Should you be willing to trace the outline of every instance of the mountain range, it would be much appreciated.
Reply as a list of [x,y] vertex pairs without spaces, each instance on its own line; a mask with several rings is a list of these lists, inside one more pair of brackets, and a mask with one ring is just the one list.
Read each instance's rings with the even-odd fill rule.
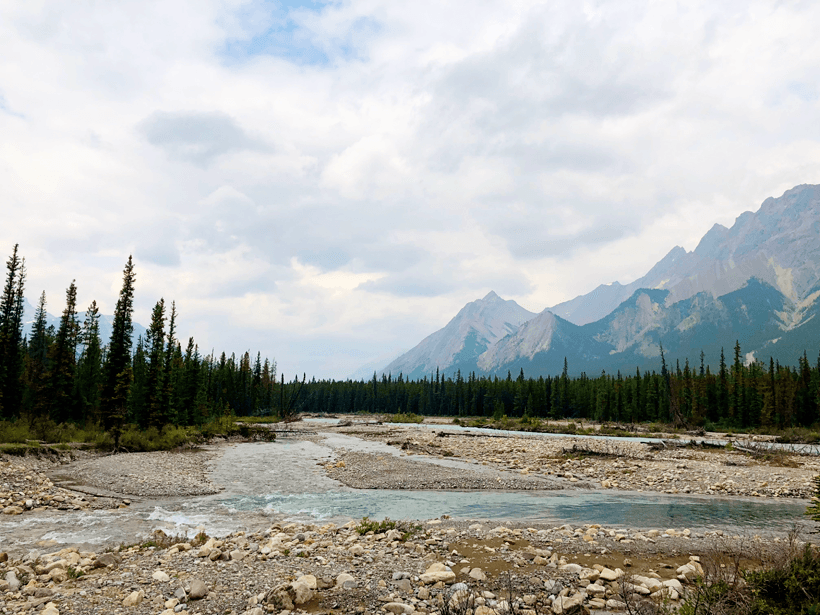
[[485,298],[467,304],[444,328],[432,334],[377,372],[419,379],[440,370],[448,374],[460,369],[462,373],[505,374],[523,369],[529,377],[561,372],[565,359],[572,374],[660,369],[661,343],[667,360],[699,364],[702,351],[708,364],[717,365],[722,348],[730,363],[736,341],[741,345],[745,360],[774,358],[792,366],[804,351],[815,357],[820,345],[820,185],[799,185],[777,198],[767,198],[756,212],[743,212],[730,229],[715,223],[691,253],[677,245],[643,276],[629,284],[602,284],[590,292],[535,314],[491,291]]

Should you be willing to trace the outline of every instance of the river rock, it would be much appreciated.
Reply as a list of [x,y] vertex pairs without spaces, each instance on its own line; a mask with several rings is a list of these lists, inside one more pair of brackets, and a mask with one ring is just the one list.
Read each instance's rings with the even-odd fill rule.
[[168,574],[161,570],[155,570],[152,575],[152,579],[161,583],[166,583],[170,581],[170,578]]
[[406,604],[397,602],[392,602],[385,604],[383,608],[387,611],[398,615],[403,614],[409,614],[414,612],[415,608],[411,605]]
[[676,572],[680,581],[691,582],[698,576],[702,575],[702,570],[698,570],[699,565],[695,562],[690,562],[683,565],[676,570]]
[[589,610],[583,606],[585,595],[579,592],[574,595],[569,597],[565,596],[558,597],[553,601],[552,606],[553,613],[556,615],[570,614],[577,615],[589,615]]
[[18,591],[21,585],[21,583],[18,579],[15,572],[13,570],[6,573],[5,579],[8,584],[9,591],[14,592]]
[[123,606],[128,607],[132,607],[141,604],[145,596],[145,592],[141,590],[139,591],[135,591],[129,594],[122,602]]
[[447,566],[437,562],[430,565],[426,571],[420,577],[421,581],[426,584],[431,584],[439,582],[450,584],[454,582],[456,577],[455,573]]
[[670,580],[666,580],[662,582],[663,586],[674,590],[681,595],[685,592],[681,583],[678,579],[672,579]]
[[114,567],[118,565],[120,560],[112,553],[104,553],[99,555],[94,562],[93,567],[96,568]]
[[340,587],[346,589],[351,589],[357,587],[357,583],[354,577],[347,573],[342,573],[337,576],[336,581],[336,587]]
[[300,577],[299,579],[291,584],[292,594],[292,602],[296,605],[302,605],[311,601],[315,594],[315,577],[313,577],[313,589],[309,586],[308,582],[303,579],[306,577]]
[[196,600],[204,598],[208,595],[209,591],[207,587],[204,582],[198,579],[193,579],[190,583],[190,590],[188,593],[188,597],[192,600]]
[[599,578],[606,581],[611,582],[615,581],[620,578],[624,574],[622,570],[618,569],[614,570],[614,571],[608,568],[603,568],[600,572]]
[[10,515],[18,515],[22,514],[23,510],[20,506],[8,506],[3,509],[3,514]]
[[409,593],[412,592],[413,588],[411,581],[408,579],[399,579],[393,583],[395,587],[405,593]]
[[475,568],[471,569],[469,573],[469,577],[478,581],[484,581],[487,579],[486,575],[481,568]]

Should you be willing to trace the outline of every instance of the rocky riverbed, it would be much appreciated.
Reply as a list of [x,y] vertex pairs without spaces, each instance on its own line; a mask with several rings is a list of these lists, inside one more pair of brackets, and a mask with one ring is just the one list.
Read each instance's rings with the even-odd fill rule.
[[276,523],[264,532],[249,534],[238,532],[218,540],[199,535],[195,541],[158,535],[140,545],[124,546],[103,552],[82,552],[72,547],[50,552],[31,552],[17,560],[0,553],[0,607],[4,613],[37,613],[42,615],[119,613],[172,615],[179,612],[259,615],[301,613],[443,613],[442,600],[452,607],[468,603],[474,615],[509,613],[511,605],[520,613],[582,613],[623,610],[627,601],[635,604],[643,600],[679,602],[703,570],[700,563],[704,553],[744,553],[745,561],[762,560],[766,553],[781,553],[796,546],[776,539],[768,543],[755,538],[721,537],[718,533],[695,535],[687,530],[643,531],[598,526],[526,527],[468,524],[439,519],[391,528],[365,528],[353,521],[341,527]]
[[[147,535],[134,545],[111,544],[90,550],[43,544],[29,553],[0,548],[0,609],[4,614],[61,615],[76,613],[165,614],[184,612],[228,615],[276,613],[437,613],[469,605],[473,615],[499,615],[514,607],[519,613],[580,613],[623,610],[626,601],[667,600],[678,603],[696,576],[722,558],[741,558],[747,566],[775,560],[801,545],[785,536],[786,526],[776,535],[754,535],[731,532],[639,527],[640,518],[624,526],[459,521],[446,518],[399,523],[398,527],[359,528],[358,521],[337,525],[273,521],[262,530],[230,532],[226,537]],[[781,498],[809,495],[811,478],[820,471],[814,458],[781,455],[775,463],[734,451],[675,449],[655,451],[638,442],[599,442],[578,438],[545,439],[447,434],[405,426],[350,426],[337,431],[371,441],[373,452],[350,451],[339,445],[345,438],[314,432],[303,439],[334,444],[328,458],[319,461],[316,473],[355,488],[476,490],[603,489]],[[82,510],[129,507],[132,498],[175,497],[182,501],[222,490],[211,465],[229,449],[215,445],[203,451],[106,456],[76,453],[40,458],[0,459],[0,505],[7,518],[24,520],[37,514],[70,515]]]
[[545,476],[523,476],[518,473],[499,471],[490,472],[436,465],[431,467],[430,463],[407,460],[391,455],[381,455],[348,451],[337,451],[336,460],[326,463],[325,468],[328,476],[350,487],[359,489],[428,490],[438,489],[451,490],[543,490],[564,489],[565,483],[558,478]]
[[524,475],[563,479],[596,488],[676,494],[693,494],[771,498],[810,498],[813,491],[812,478],[820,473],[820,457],[783,453],[755,456],[733,449],[703,449],[672,446],[659,449],[638,441],[593,439],[581,437],[540,437],[526,434],[500,436],[437,430],[410,425],[355,425],[337,428],[340,432],[389,443],[408,453],[471,461],[503,471]]

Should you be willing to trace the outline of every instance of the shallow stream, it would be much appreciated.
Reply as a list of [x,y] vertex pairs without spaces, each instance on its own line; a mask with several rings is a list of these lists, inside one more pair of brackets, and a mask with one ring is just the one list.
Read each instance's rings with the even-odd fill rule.
[[[304,521],[336,522],[368,516],[374,519],[428,519],[447,514],[454,518],[543,522],[552,525],[598,523],[610,528],[623,527],[633,528],[720,529],[734,533],[765,534],[786,532],[802,518],[807,502],[800,500],[767,500],[594,490],[525,492],[403,491],[351,489],[326,476],[321,465],[333,458],[334,447],[379,454],[403,454],[393,447],[340,434],[324,434],[327,438],[321,444],[284,438],[272,443],[246,443],[229,446],[212,462],[211,479],[225,490],[212,496],[135,501],[128,509],[87,512],[53,512],[0,519],[0,550],[20,551],[60,544],[76,544],[98,549],[104,544],[134,543],[158,528],[168,533],[194,535],[200,528],[217,537],[239,529],[254,531],[267,527],[274,519],[296,519]],[[413,460],[489,472],[493,470],[475,463],[408,455]]]

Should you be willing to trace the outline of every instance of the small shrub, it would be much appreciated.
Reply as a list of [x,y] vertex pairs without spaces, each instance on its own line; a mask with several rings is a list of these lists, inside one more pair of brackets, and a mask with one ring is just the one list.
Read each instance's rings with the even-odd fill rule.
[[369,517],[363,517],[359,525],[354,528],[359,535],[364,535],[371,531],[375,533],[382,533],[397,527],[397,523],[386,518],[380,522],[378,521],[370,520]]
[[79,570],[69,565],[66,570],[68,578],[73,579],[77,579],[81,577],[85,574],[82,570]]
[[391,423],[422,423],[425,418],[421,416],[413,413],[398,413],[389,416],[384,422]]

